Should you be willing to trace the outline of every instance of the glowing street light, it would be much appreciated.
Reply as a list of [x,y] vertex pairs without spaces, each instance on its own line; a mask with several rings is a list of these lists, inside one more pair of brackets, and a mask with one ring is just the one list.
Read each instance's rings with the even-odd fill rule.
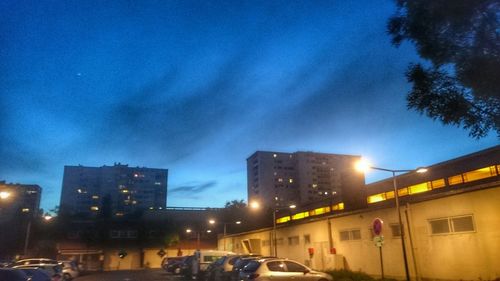
[[4,200],[5,199],[9,198],[11,195],[11,193],[6,191],[1,191],[0,194],[0,199]]
[[404,228],[400,211],[400,207],[398,191],[396,176],[397,173],[405,173],[409,172],[424,173],[429,170],[426,168],[419,168],[412,170],[395,170],[377,167],[372,166],[367,160],[362,159],[355,164],[355,169],[362,172],[365,172],[371,169],[375,170],[384,171],[392,173],[392,179],[393,183],[394,195],[398,217],[401,239],[403,257],[406,277],[406,281],[410,281],[410,277],[409,273],[407,257],[405,243]]

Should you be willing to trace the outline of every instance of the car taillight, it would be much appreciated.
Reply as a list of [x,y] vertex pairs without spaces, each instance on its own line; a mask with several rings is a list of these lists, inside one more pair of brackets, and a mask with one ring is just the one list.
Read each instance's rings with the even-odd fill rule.
[[253,273],[249,275],[248,278],[251,279],[255,279],[260,276],[258,275],[260,274],[255,273]]

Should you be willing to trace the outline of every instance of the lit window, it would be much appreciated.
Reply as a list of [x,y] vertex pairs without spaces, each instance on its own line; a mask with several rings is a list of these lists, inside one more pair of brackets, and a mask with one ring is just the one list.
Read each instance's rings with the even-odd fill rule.
[[277,154],[273,154],[273,157],[276,158],[277,156]]
[[453,176],[448,178],[448,181],[450,185],[460,184],[463,183],[463,179],[461,174],[459,175]]
[[117,216],[121,216],[125,215],[121,212],[118,212],[114,214]]
[[445,187],[445,180],[443,179],[437,179],[439,180],[435,180],[431,182],[432,188],[435,189]]
[[489,167],[483,168],[468,172],[463,174],[464,182],[468,182],[482,179],[494,176],[496,176],[495,166],[493,166]]
[[137,202],[138,201],[134,200],[132,202],[133,205],[137,204]]
[[30,211],[30,209],[28,208],[22,208],[22,210],[21,211],[25,213]]
[[161,182],[155,182],[155,185],[161,185]]
[[122,193],[129,193],[129,190],[125,189],[121,190]]
[[293,183],[293,179],[291,177],[289,180],[289,183]]
[[385,193],[382,193],[373,195],[367,197],[367,203],[373,203],[380,202],[386,200]]
[[93,194],[92,199],[99,199],[99,196],[95,195],[94,196]]
[[399,197],[408,195],[409,191],[408,193],[408,188],[400,188],[402,189],[398,189],[398,195]]
[[149,207],[150,210],[153,210],[155,208],[153,207]]
[[280,224],[281,223],[285,223],[291,220],[290,216],[286,216],[284,217],[283,217],[276,219],[276,223]]
[[305,218],[309,216],[309,212],[303,212],[295,214],[292,216],[292,220],[299,220]]
[[316,184],[312,184],[312,188],[317,188],[318,185]]
[[94,211],[98,211],[99,209],[100,208],[96,206],[92,206],[91,205],[90,210]]
[[344,203],[342,202],[340,203],[339,203],[335,205],[332,206],[332,210],[336,210],[335,211],[339,210],[343,210],[344,208]]
[[431,186],[426,181],[425,183],[421,183],[416,185],[409,186],[408,189],[410,194],[413,194],[425,192],[431,190]]
[[283,182],[283,179],[282,178],[278,178],[278,182]]

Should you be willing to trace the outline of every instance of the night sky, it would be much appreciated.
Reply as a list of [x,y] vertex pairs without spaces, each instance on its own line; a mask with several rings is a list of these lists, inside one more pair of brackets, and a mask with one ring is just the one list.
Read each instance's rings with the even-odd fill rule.
[[[246,158],[257,150],[266,150],[287,152],[308,151],[364,155],[375,165],[393,169],[408,169],[440,162],[498,144],[495,134],[479,140],[471,139],[463,129],[443,125],[406,108],[405,96],[410,88],[403,75],[409,63],[420,60],[410,43],[395,49],[386,33],[386,21],[396,11],[393,1],[101,1],[28,1],[9,0],[0,2],[0,180],[14,183],[37,184],[43,187],[42,208],[49,209],[59,204],[64,165],[103,166],[119,162],[130,165],[169,169],[168,206],[222,207],[227,200],[246,199]],[[388,176],[369,173],[368,182]]]

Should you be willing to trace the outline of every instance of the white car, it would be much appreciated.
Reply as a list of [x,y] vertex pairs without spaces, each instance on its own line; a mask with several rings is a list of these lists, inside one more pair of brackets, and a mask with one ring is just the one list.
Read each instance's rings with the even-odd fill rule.
[[62,269],[64,280],[71,280],[79,276],[79,270],[77,265],[75,261],[60,261],[61,266],[62,264],[63,269]]

